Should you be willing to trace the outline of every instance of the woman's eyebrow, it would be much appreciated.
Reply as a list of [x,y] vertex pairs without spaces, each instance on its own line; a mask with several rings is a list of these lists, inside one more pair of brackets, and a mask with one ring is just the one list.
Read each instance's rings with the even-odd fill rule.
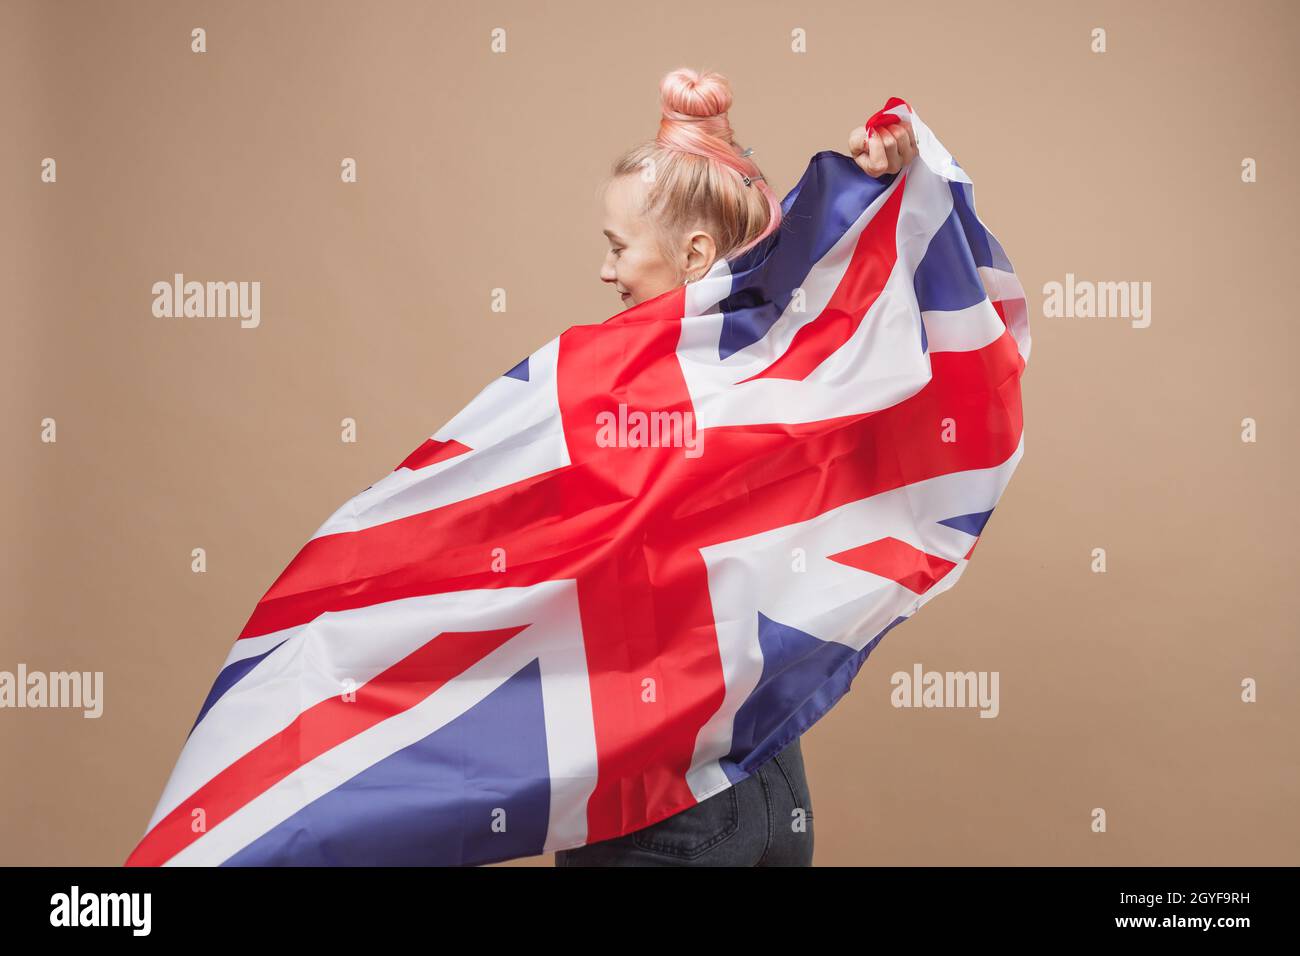
[[614,232],[609,229],[604,229],[602,233],[612,240],[618,242],[623,242],[622,238]]

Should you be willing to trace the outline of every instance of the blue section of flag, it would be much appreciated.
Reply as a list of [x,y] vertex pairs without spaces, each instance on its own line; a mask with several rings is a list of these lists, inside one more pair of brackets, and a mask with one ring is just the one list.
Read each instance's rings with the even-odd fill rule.
[[[756,688],[736,711],[731,751],[718,762],[733,784],[744,779],[825,714],[848,690],[860,667],[887,632],[907,618],[897,617],[860,651],[838,642],[821,640],[805,632],[758,613],[758,638],[763,658],[763,670]],[[774,727],[770,721],[773,714],[791,715]]]
[[430,735],[376,763],[297,812],[225,861],[228,866],[456,866],[468,861],[489,862],[542,853],[549,822],[551,785],[539,662],[534,660],[468,711]]
[[515,366],[505,373],[503,377],[512,377],[524,381],[529,381],[529,357],[526,357]]
[[975,305],[987,298],[985,289],[965,236],[960,217],[955,209],[933,237],[915,273],[914,288],[920,311],[958,311]]
[[1013,272],[1013,268],[1003,248],[995,237],[982,225],[975,211],[972,184],[954,181],[949,184],[953,196],[954,210],[959,219],[977,266],[994,268],[1002,271]]
[[[850,158],[829,149],[816,153],[800,181],[782,203],[783,220],[772,235],[745,254],[731,261],[734,291],[718,304],[724,318],[719,343],[720,360],[762,339],[781,316],[811,270],[896,178],[896,174],[874,179]],[[780,243],[780,254],[776,254],[772,243]],[[775,297],[769,298],[769,290],[775,290]]]
[[966,532],[974,536],[980,535],[984,526],[992,513],[992,508],[988,511],[973,513],[957,516],[939,521],[938,523],[959,530]]
[[281,646],[285,642],[281,641],[263,654],[247,658],[231,663],[220,672],[189,732],[191,734],[214,704],[231,688],[259,663]]

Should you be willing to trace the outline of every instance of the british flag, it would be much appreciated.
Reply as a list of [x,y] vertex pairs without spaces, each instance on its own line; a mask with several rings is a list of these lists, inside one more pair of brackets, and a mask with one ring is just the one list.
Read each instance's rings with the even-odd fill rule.
[[[971,180],[905,101],[894,99],[872,120],[911,121],[920,152],[900,173],[875,179],[837,151],[818,152],[784,202],[782,228],[744,255],[717,262],[706,276],[594,325],[572,327],[502,375],[388,475],[343,505],[320,527],[258,603],[200,710],[131,865],[472,865],[540,854],[619,836],[661,820],[741,781],[834,706],[884,635],[959,579],[1023,452],[1020,380],[1031,346],[1023,291],[1001,246],[976,215]],[[652,441],[634,439],[625,423],[649,420]]]

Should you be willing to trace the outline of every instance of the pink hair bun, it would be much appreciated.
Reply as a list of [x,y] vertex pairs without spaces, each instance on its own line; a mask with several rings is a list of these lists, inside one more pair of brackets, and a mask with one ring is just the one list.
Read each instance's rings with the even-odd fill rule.
[[723,75],[710,71],[697,72],[687,68],[681,68],[666,74],[661,83],[661,101],[664,117],[675,120],[701,119],[724,116],[732,106],[733,96],[730,84]]

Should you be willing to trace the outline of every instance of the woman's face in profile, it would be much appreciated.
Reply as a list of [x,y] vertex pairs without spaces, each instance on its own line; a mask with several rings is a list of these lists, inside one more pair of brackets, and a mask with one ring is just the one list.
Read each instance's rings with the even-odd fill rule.
[[665,259],[657,243],[653,223],[641,215],[649,185],[637,175],[624,175],[613,178],[606,187],[604,194],[604,234],[611,245],[600,270],[600,279],[615,286],[625,308],[647,301],[675,287],[680,281],[672,264]]

